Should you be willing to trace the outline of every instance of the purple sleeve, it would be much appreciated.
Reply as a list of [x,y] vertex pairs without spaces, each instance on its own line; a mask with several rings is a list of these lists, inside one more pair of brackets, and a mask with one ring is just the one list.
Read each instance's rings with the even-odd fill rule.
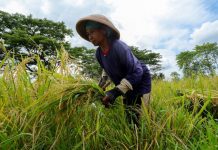
[[116,46],[117,50],[118,60],[119,58],[121,65],[125,68],[123,68],[127,74],[126,73],[125,79],[127,79],[130,83],[132,86],[136,85],[140,83],[143,75],[143,70],[141,64],[138,60],[132,53],[130,48],[124,43],[120,43],[120,44]]

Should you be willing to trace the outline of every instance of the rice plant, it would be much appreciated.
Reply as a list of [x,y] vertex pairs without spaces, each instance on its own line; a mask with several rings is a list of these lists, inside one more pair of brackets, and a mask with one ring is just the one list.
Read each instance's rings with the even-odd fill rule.
[[[210,110],[213,106],[211,102],[213,97],[217,96],[218,86],[218,77],[200,77],[196,79],[191,78],[173,82],[165,81],[153,81],[151,105],[147,108],[142,108],[142,112],[139,127],[126,121],[125,109],[122,103],[122,97],[120,97],[112,107],[108,109],[101,104],[101,100],[104,95],[103,90],[98,87],[97,82],[91,79],[87,79],[80,75],[71,75],[66,66],[68,59],[67,54],[63,51],[60,56],[61,62],[61,70],[58,74],[55,70],[47,70],[39,60],[37,66],[36,78],[32,80],[30,75],[26,70],[24,65],[28,62],[30,58],[25,59],[19,64],[10,64],[5,67],[3,76],[0,79],[0,149],[6,150],[11,149],[104,149],[202,149],[218,149],[218,125],[214,117]],[[192,103],[192,109],[188,109],[192,100],[190,96],[194,93],[204,95],[204,102],[199,109],[198,103]],[[202,115],[204,111],[209,112],[205,115]],[[178,96],[178,91],[183,94]]]

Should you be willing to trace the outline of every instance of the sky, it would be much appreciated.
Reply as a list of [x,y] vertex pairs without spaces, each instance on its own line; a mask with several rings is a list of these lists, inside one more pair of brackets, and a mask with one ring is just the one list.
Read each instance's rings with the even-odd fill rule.
[[75,24],[80,18],[91,14],[101,14],[106,16],[111,20],[121,33],[121,40],[131,46],[135,46],[141,49],[147,49],[161,54],[162,56],[161,62],[163,69],[162,71],[168,79],[171,72],[176,71],[181,74],[181,72],[176,63],[176,55],[185,50],[192,50],[196,45],[200,45],[209,42],[218,42],[218,0],[0,0],[0,10],[10,13],[20,13],[26,15],[31,15],[35,18],[46,18],[55,21],[63,21],[67,27],[73,30],[74,36],[68,39],[71,43],[71,47],[80,46],[85,46],[89,48],[96,48],[90,43],[84,40],[76,33]]

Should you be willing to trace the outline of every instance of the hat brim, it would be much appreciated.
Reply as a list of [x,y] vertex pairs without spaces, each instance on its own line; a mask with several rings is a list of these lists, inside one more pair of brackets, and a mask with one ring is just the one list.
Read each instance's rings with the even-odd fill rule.
[[94,21],[102,24],[107,26],[108,27],[112,29],[112,37],[116,39],[119,39],[120,37],[120,33],[117,28],[113,25],[111,21],[106,18],[105,16],[101,15],[91,15],[80,19],[76,24],[76,29],[79,35],[86,40],[89,41],[86,31],[85,26],[88,20],[89,21]]

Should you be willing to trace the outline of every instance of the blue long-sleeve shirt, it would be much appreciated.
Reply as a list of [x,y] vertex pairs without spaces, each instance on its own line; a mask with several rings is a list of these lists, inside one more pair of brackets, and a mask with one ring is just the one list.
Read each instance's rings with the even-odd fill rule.
[[114,40],[115,41],[112,41],[110,47],[109,52],[105,57],[103,54],[100,47],[97,48],[96,53],[96,57],[99,63],[113,82],[116,85],[120,84],[120,82],[123,78],[127,79],[132,86],[133,88],[133,92],[138,94],[142,94],[149,93],[151,90],[151,80],[150,73],[146,65],[139,61],[132,53],[130,47],[120,40]]

